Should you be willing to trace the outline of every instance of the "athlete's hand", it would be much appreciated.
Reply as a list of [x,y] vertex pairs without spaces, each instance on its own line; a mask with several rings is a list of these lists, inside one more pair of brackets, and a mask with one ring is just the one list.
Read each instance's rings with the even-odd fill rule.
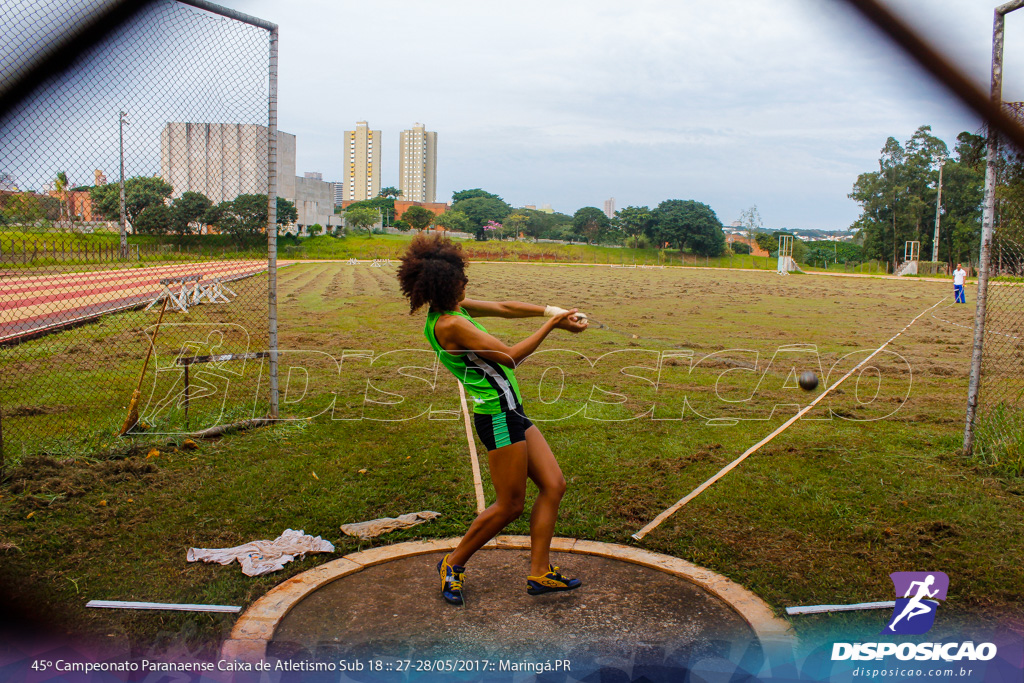
[[555,325],[556,328],[565,330],[575,334],[584,331],[588,326],[588,322],[586,316],[582,314],[578,314],[578,309],[574,308],[557,315],[553,318],[557,321]]

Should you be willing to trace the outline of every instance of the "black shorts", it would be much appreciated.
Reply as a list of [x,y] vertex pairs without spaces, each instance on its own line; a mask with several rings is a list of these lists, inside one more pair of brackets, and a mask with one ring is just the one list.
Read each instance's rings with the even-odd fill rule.
[[517,406],[512,410],[503,413],[491,414],[474,413],[474,420],[477,433],[488,451],[524,441],[526,430],[533,426],[531,421],[525,416],[522,406]]

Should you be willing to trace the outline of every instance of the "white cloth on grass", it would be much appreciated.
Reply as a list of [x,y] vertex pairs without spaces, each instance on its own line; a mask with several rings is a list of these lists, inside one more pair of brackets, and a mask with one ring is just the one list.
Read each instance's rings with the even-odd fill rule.
[[248,576],[258,576],[282,569],[284,565],[297,558],[301,559],[304,554],[310,552],[332,552],[336,549],[331,543],[318,536],[314,537],[307,535],[301,530],[286,529],[277,539],[255,541],[231,548],[220,549],[190,548],[187,552],[187,562],[202,561],[227,565],[237,560],[241,566],[243,573]]
[[395,518],[383,518],[343,525],[339,528],[346,534],[365,540],[378,536],[396,529],[414,526],[439,517],[440,513],[432,511],[422,511],[413,513],[408,513]]

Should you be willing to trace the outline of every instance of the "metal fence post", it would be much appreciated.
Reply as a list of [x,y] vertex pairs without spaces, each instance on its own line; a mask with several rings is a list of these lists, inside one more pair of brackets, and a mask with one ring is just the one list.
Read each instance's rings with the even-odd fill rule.
[[[982,236],[978,272],[978,284],[974,331],[974,336],[963,445],[963,454],[968,455],[972,454],[974,438],[974,425],[976,416],[982,366],[985,318],[995,205],[996,166],[998,159],[999,134],[989,121],[982,227]],[[1002,108],[1002,73],[1005,14],[1024,6],[1024,0],[1015,0],[995,8],[994,14],[993,41],[991,76],[991,100],[996,107]]]
[[276,276],[277,262],[277,235],[276,212],[277,180],[277,94],[278,62],[278,29],[276,25],[270,30],[268,121],[269,136],[268,145],[268,261],[269,350],[270,394],[270,418],[277,419],[279,414],[277,306]]

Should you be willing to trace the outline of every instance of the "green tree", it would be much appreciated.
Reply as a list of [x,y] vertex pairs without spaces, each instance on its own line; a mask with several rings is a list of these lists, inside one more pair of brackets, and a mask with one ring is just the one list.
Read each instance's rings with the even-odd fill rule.
[[863,245],[865,258],[875,258],[895,263],[902,259],[905,242],[915,240],[921,243],[922,254],[930,254],[934,231],[939,165],[943,163],[943,215],[939,245],[939,258],[952,260],[957,246],[971,243],[967,236],[980,229],[980,208],[985,146],[984,138],[965,132],[958,135],[954,160],[948,160],[948,149],[943,141],[932,135],[930,126],[920,126],[904,147],[892,137],[888,138],[881,152],[878,171],[859,175],[849,196],[860,204],[861,214],[852,226]]
[[705,204],[691,200],[665,200],[654,211],[654,224],[651,232],[654,239],[659,245],[667,243],[678,248],[689,248],[693,253],[708,256],[717,256],[723,253],[726,245],[724,232],[721,223],[712,209]]
[[412,206],[402,214],[401,219],[409,224],[413,229],[422,230],[428,227],[434,220],[434,213],[420,206]]
[[407,232],[411,229],[411,225],[405,221],[400,219],[393,222],[392,227],[396,228],[402,232]]
[[852,228],[862,233],[865,252],[869,258],[875,258],[894,263],[898,259],[897,244],[901,237],[908,237],[911,233],[907,221],[908,213],[901,210],[907,202],[908,186],[906,181],[905,152],[901,144],[890,135],[882,149],[878,171],[861,174],[855,182],[853,190],[848,196],[861,204],[862,213]]
[[243,244],[252,242],[255,237],[266,230],[268,223],[268,197],[264,194],[242,194],[230,202],[223,202],[211,210],[207,217],[216,219],[211,222],[223,232],[229,234],[238,242]]
[[[943,170],[943,185],[942,202],[944,211],[940,223],[939,260],[952,264],[962,261],[972,254],[978,254],[980,247],[982,208],[984,193],[984,161],[975,167],[961,157],[955,161],[947,162]],[[1004,197],[1005,187],[996,187],[997,197]]]
[[133,223],[133,227],[136,233],[160,235],[169,233],[176,230],[181,225],[187,225],[181,221],[180,214],[170,207],[164,204],[156,204],[146,208],[141,212]]
[[921,126],[907,142],[905,146],[906,156],[906,168],[905,177],[907,185],[908,199],[905,207],[908,213],[906,218],[911,231],[910,239],[920,242],[922,255],[931,253],[931,247],[934,237],[934,220],[939,170],[939,166],[948,160],[948,148],[943,141],[932,134],[930,126]]
[[565,239],[564,230],[567,225],[572,232],[572,216],[555,212],[549,213],[532,209],[518,209],[516,212],[526,216],[529,220],[521,232],[530,237],[549,239]]
[[632,238],[634,249],[638,246],[640,237],[646,234],[650,229],[653,222],[653,216],[649,208],[645,206],[628,206],[616,212],[613,222],[626,238]]
[[378,198],[389,198],[396,199],[404,194],[401,190],[392,186],[388,186],[381,189],[378,194]]
[[453,204],[463,200],[475,198],[484,198],[495,199],[503,201],[501,197],[495,194],[485,191],[480,188],[476,188],[474,189],[464,190],[453,193],[452,200]]
[[[163,203],[172,195],[173,187],[160,178],[144,176],[136,176],[125,181],[125,210],[127,221],[133,225],[138,216],[148,207]],[[105,185],[93,187],[90,191],[93,209],[108,220],[120,220],[119,183],[109,183]]]
[[583,235],[588,244],[598,241],[607,231],[611,226],[611,221],[603,211],[595,207],[583,207],[576,211],[573,217],[573,226],[577,234]]
[[55,189],[58,194],[58,198],[60,202],[59,213],[59,220],[62,225],[70,219],[70,211],[68,207],[68,198],[67,194],[69,183],[66,173],[61,171],[56,174],[54,182]]
[[276,222],[278,226],[287,226],[297,221],[298,217],[297,208],[293,202],[278,195],[276,201]]
[[[5,223],[10,224],[31,225],[45,217],[45,210],[37,197],[29,192],[10,194],[6,199],[2,213]],[[4,199],[0,195],[0,200]]]
[[354,202],[345,207],[344,212],[354,208],[371,208],[379,212],[383,225],[390,226],[395,219],[395,199],[388,197],[378,197],[373,199]]
[[372,227],[378,222],[379,216],[378,212],[371,207],[365,206],[353,208],[351,206],[344,212],[344,218],[346,226],[358,230],[363,229],[367,230],[367,237],[372,236]]
[[973,134],[965,131],[958,134],[955,148],[955,152],[958,162],[975,170],[979,170],[983,171],[986,162],[987,148],[987,142],[984,136]]
[[755,236],[755,241],[760,248],[770,253],[778,249],[778,241],[776,235],[773,233],[758,232]]
[[434,219],[435,225],[442,227],[445,231],[460,232],[467,232],[470,228],[470,221],[462,211],[449,210]]
[[512,211],[512,207],[502,200],[493,196],[489,197],[478,196],[458,200],[453,203],[452,210],[462,212],[469,220],[473,227],[479,229],[489,221],[501,222]]
[[174,200],[171,207],[174,213],[173,220],[173,231],[181,235],[200,233],[205,222],[205,218],[212,206],[212,201],[202,193],[191,191],[187,191]]
[[505,217],[502,222],[504,227],[514,238],[518,238],[520,234],[525,236],[527,227],[530,221],[529,217],[521,211],[517,210]]

